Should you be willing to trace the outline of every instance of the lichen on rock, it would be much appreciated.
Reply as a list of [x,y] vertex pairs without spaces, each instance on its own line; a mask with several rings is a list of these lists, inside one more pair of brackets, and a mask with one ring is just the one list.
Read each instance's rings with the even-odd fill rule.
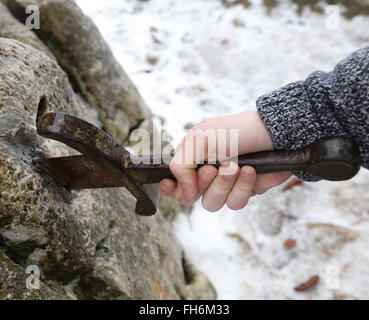
[[54,0],[5,0],[12,13],[23,23],[26,19],[25,10],[28,5],[38,5],[40,12],[40,17],[43,27],[35,31],[57,58],[60,64],[69,76],[75,90],[80,92],[90,105],[97,110],[103,123],[105,129],[121,143],[127,138],[131,128],[136,127],[144,120],[150,117],[151,113],[132,82],[114,57],[110,49],[102,37],[99,31],[90,18],[85,15],[74,1]]
[[14,39],[29,45],[48,55],[51,58],[55,59],[53,55],[45,44],[31,31],[26,28],[26,26],[13,17],[9,10],[4,4],[0,2],[0,38],[7,38]]
[[15,263],[6,255],[4,251],[0,249],[0,300],[63,300],[68,299],[67,295],[63,287],[58,283],[51,281],[40,282],[39,288],[34,287],[27,289],[26,281],[29,276],[22,267]]

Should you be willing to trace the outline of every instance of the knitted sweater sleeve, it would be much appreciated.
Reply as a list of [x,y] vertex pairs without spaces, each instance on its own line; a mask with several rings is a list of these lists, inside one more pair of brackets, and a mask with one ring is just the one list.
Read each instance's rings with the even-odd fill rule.
[[[317,71],[312,74],[304,81],[292,83],[273,92],[260,97],[257,101],[257,109],[271,136],[277,150],[296,150],[306,147],[320,138],[336,136],[345,137],[350,137],[359,147],[363,167],[369,169],[369,46],[355,52],[336,65],[332,72]],[[305,172],[294,172],[297,176],[308,181],[315,181],[319,179]]]

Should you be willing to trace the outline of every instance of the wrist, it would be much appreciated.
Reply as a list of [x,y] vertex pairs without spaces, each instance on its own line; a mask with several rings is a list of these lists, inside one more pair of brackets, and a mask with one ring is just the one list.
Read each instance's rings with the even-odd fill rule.
[[270,135],[262,119],[257,111],[248,111],[236,116],[239,122],[239,154],[244,154],[253,152],[274,150],[274,144]]
[[262,149],[266,151],[273,150],[275,149],[273,141],[269,132],[264,122],[261,118],[259,112],[255,111],[255,122],[257,123],[257,127],[259,131],[258,135],[260,138],[260,149]]

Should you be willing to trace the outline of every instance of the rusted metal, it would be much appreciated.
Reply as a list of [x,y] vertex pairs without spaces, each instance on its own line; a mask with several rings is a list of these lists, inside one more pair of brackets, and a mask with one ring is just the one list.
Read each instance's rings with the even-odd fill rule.
[[[39,119],[37,126],[38,134],[44,137],[59,141],[75,149],[83,154],[77,156],[41,159],[39,160],[49,167],[56,177],[64,183],[67,188],[75,189],[125,187],[137,198],[136,213],[143,215],[151,215],[155,213],[159,194],[156,183],[165,178],[175,179],[169,168],[169,163],[173,155],[148,155],[141,157],[131,156],[128,151],[109,135],[96,127],[76,117],[62,113],[48,113]],[[296,151],[270,151],[254,153],[240,156],[237,159],[239,166],[249,165],[254,167],[257,173],[267,173],[297,170],[305,170],[323,179],[337,181],[350,179],[358,172],[360,165],[358,150],[350,140],[342,138],[328,138],[330,139],[319,140],[304,150]],[[211,164],[217,167],[222,163],[216,162]],[[208,163],[198,164],[198,168]]]
[[[77,189],[79,184],[89,187],[87,183],[92,181],[92,187],[99,187],[99,180],[102,181],[101,186],[102,188],[106,182],[107,177],[114,186],[126,187],[137,200],[136,207],[136,212],[140,215],[152,215],[156,213],[157,202],[158,198],[158,189],[149,185],[144,186],[131,180],[129,176],[122,170],[122,164],[129,154],[121,145],[105,132],[90,124],[80,119],[70,115],[62,113],[49,113],[41,117],[37,125],[37,131],[39,135],[61,142],[77,150],[93,161],[99,169],[92,171],[90,176],[87,176],[86,172],[89,165],[84,159],[80,164],[76,160],[73,166],[69,168],[70,160],[64,165],[60,163],[66,159],[57,158],[47,160],[41,159],[42,162],[47,164],[52,171],[72,189]],[[85,172],[84,177],[79,177],[74,174],[80,172]],[[63,167],[65,170],[62,175],[59,167]],[[78,180],[86,179],[86,183],[75,181]],[[68,181],[62,179],[69,176]]]
[[51,169],[56,177],[60,180],[70,189],[82,189],[105,188],[124,187],[125,185],[110,172],[105,170],[90,158],[83,155],[74,156],[40,159],[40,161]]

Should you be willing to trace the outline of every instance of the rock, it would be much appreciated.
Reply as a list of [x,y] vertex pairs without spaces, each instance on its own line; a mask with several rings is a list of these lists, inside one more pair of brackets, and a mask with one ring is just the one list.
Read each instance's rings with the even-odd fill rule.
[[[369,4],[367,0],[354,0],[350,1],[344,0],[333,0],[328,1],[326,0],[325,2],[330,5],[342,5],[345,9],[344,14],[347,18],[351,18],[358,15],[369,15]],[[304,6],[309,5],[311,9],[320,12],[325,12],[321,8],[319,4],[320,0],[307,1],[303,0],[291,0],[298,4],[298,12],[302,12]]]
[[[151,117],[151,113],[145,104],[137,90],[115,58],[91,19],[85,16],[74,1],[54,0],[2,0],[12,12],[22,23],[18,23],[27,33],[23,34],[26,40],[36,38],[41,45],[52,55],[45,45],[30,31],[25,29],[24,23],[27,17],[25,10],[28,5],[39,5],[42,27],[34,32],[48,45],[55,55],[74,86],[74,90],[83,96],[76,96],[83,103],[88,102],[87,107],[91,107],[98,112],[99,119],[90,116],[90,122],[101,127],[97,122],[102,122],[102,127],[117,140],[124,144],[129,144],[128,134],[136,128],[142,128],[147,130],[151,133],[155,130]],[[186,212],[190,210],[180,205],[173,199],[162,199],[159,207],[167,217],[174,218],[178,212]],[[163,142],[163,147],[169,142]],[[28,40],[27,44],[33,44]],[[164,138],[167,133],[163,133]]]
[[182,205],[177,201],[173,198],[164,196],[161,195],[159,199],[158,206],[160,213],[163,217],[170,222],[174,221],[174,220],[179,212],[180,213],[190,214],[192,208],[191,207]]
[[0,300],[57,300],[68,299],[67,295],[62,286],[52,281],[40,282],[39,289],[33,288],[34,287],[27,289],[26,282],[27,284],[27,279],[31,274],[19,265],[15,263],[0,249]]
[[[20,275],[29,264],[35,264],[41,270],[42,281],[51,292],[50,297],[65,298],[65,294],[48,286],[49,282],[68,287],[68,297],[100,299],[174,299],[215,298],[215,290],[205,276],[193,267],[189,269],[182,248],[173,234],[169,223],[160,215],[141,217],[134,213],[135,199],[124,189],[84,190],[71,192],[63,188],[46,169],[37,163],[36,158],[73,154],[66,146],[38,137],[35,126],[37,117],[50,110],[70,113],[91,121],[88,109],[73,91],[67,76],[54,61],[35,49],[14,40],[0,38],[0,245],[7,254],[0,258],[7,265],[18,265]],[[15,281],[16,285],[6,288],[11,297],[32,298],[42,297],[42,293],[37,293],[37,297],[23,290],[19,294],[11,289],[25,284],[21,275],[12,280],[11,273],[5,271],[0,273],[6,284]]]
[[[348,18],[352,18],[358,15],[369,15],[369,0],[353,0],[349,1],[345,0],[324,0],[325,3],[329,5],[340,5],[344,7],[345,11],[343,12],[344,16]],[[298,5],[297,6],[297,11],[300,15],[306,6],[310,7],[310,9],[316,12],[324,13],[323,6],[321,6],[322,0],[289,0]],[[264,0],[264,5],[267,6],[269,11],[278,5],[282,1],[278,0]]]
[[230,8],[236,5],[241,5],[246,8],[249,8],[247,7],[251,6],[251,2],[248,0],[221,0],[222,3],[224,7],[229,8]]
[[263,0],[263,3],[267,8],[269,14],[273,8],[274,9],[278,4],[277,0]]
[[360,5],[364,6],[365,7],[369,7],[369,0],[356,0],[356,2]]
[[[35,228],[29,228],[22,226],[15,226],[11,229],[4,229],[0,228],[0,241],[7,250],[7,253],[9,257],[23,265],[25,265],[29,262],[27,260],[33,253],[35,248],[44,248],[47,243],[47,239],[44,230]],[[40,249],[40,252],[43,256],[44,250]]]
[[23,23],[26,19],[25,10],[28,5],[38,5],[40,10],[40,19],[42,26],[39,30],[35,30],[40,39],[46,44],[57,58],[59,63],[69,76],[76,91],[80,92],[90,105],[98,111],[105,130],[121,143],[126,139],[131,129],[137,127],[144,120],[152,116],[137,90],[123,69],[117,61],[92,20],[85,15],[73,0],[5,0],[12,13]]
[[31,31],[27,29],[25,25],[21,23],[16,19],[12,15],[5,5],[0,2],[0,38],[6,38],[15,39],[31,46],[46,54],[50,57],[56,60],[53,55],[45,44]]
[[189,260],[185,254],[182,261],[185,273],[185,280],[187,285],[184,289],[181,294],[182,297],[186,297],[190,296],[195,300],[213,300],[215,297],[215,289],[209,281],[205,274],[199,271]]

